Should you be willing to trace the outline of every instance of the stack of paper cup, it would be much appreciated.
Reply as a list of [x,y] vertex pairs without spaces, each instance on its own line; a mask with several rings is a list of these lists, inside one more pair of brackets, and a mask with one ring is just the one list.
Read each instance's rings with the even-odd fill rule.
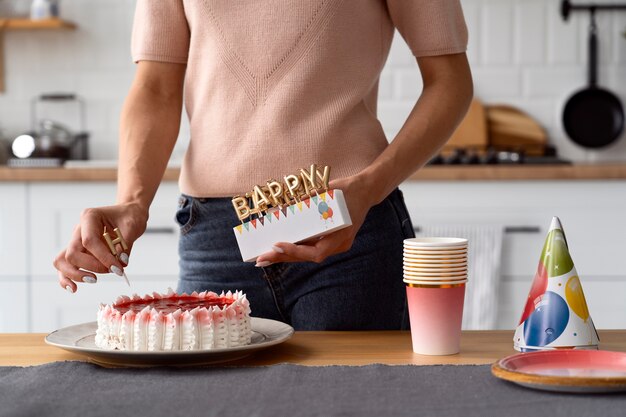
[[414,238],[404,240],[404,281],[407,286],[407,293],[413,348],[414,352],[427,355],[446,355],[455,354],[460,351],[460,341],[462,317],[468,266],[467,259],[468,243],[466,239],[456,238]]

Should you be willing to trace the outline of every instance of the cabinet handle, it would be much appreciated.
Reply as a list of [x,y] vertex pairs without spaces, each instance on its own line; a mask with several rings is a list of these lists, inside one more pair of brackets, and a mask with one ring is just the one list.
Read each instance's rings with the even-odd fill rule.
[[507,226],[503,229],[505,233],[516,234],[533,234],[540,233],[542,229],[538,226]]
[[175,229],[172,227],[149,227],[145,230],[145,234],[175,234]]
[[[511,234],[533,234],[542,232],[540,226],[504,226],[504,233]],[[419,233],[423,230],[420,226],[414,227],[414,232]]]
[[42,101],[72,101],[77,99],[75,98],[77,98],[75,94],[67,93],[52,93],[50,94],[43,94],[39,96],[39,100]]

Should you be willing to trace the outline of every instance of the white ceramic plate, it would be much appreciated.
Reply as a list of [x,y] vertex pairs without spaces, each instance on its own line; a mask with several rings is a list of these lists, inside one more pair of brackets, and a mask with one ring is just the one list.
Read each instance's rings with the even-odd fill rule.
[[444,260],[467,260],[467,254],[461,254],[439,255],[429,255],[413,254],[405,252],[403,254],[404,259],[417,260],[425,259],[429,260],[433,259]]
[[421,269],[436,269],[449,268],[456,269],[463,268],[467,269],[468,266],[466,262],[462,263],[441,263],[435,264],[429,263],[407,262],[403,262],[403,267],[410,269],[416,268]]
[[432,277],[424,276],[420,276],[404,274],[402,278],[406,281],[417,281],[440,282],[457,281],[464,280],[468,280],[468,275],[450,276]]
[[406,247],[425,248],[423,247],[434,248],[447,248],[466,247],[468,243],[467,239],[459,238],[411,238],[404,240],[404,246]]
[[467,266],[467,259],[456,259],[452,260],[434,259],[417,259],[404,258],[402,264],[412,266],[435,267],[443,267],[446,265],[453,267]]
[[424,274],[435,273],[439,274],[442,273],[448,273],[467,272],[467,266],[455,267],[452,268],[448,267],[433,267],[429,268],[408,266],[407,264],[403,266],[404,271],[414,272],[419,274],[420,273],[426,273]]
[[417,256],[422,255],[459,255],[468,253],[467,249],[455,250],[416,250],[409,248],[403,248],[403,253],[410,254]]
[[467,283],[469,281],[466,279],[461,280],[443,281],[423,281],[412,279],[406,278],[402,281],[410,286],[432,287],[445,286],[453,285],[456,286]]
[[252,317],[251,321],[252,333],[252,341],[250,345],[228,348],[214,349],[210,350],[142,352],[101,349],[95,345],[95,334],[97,327],[97,322],[92,322],[67,327],[54,331],[45,337],[46,343],[74,353],[86,356],[89,361],[104,365],[137,367],[170,365],[179,366],[200,365],[234,361],[250,355],[257,351],[287,341],[293,334],[295,329],[284,323],[274,320]]
[[403,272],[405,276],[429,277],[439,277],[437,278],[445,277],[456,278],[460,276],[467,277],[468,273],[467,270],[463,271],[445,272],[421,272],[404,269]]

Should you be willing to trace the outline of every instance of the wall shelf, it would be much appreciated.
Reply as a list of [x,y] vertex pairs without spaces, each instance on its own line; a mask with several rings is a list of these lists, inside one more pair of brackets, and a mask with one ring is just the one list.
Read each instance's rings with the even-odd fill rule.
[[33,20],[26,18],[0,18],[0,93],[5,92],[4,73],[4,31],[11,31],[44,30],[72,30],[76,29],[76,24],[57,18],[41,20]]
[[35,30],[39,29],[52,30],[64,29],[67,30],[72,30],[76,28],[76,24],[56,18],[52,19],[38,20],[33,20],[26,18],[11,18],[9,19],[0,19],[0,27],[6,30]]

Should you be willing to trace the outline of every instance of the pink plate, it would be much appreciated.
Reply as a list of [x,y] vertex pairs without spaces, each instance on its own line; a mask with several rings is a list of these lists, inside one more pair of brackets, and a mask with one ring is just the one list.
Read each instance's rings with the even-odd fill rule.
[[611,392],[626,391],[626,353],[598,350],[580,350],[568,349],[562,350],[542,351],[516,354],[502,359],[492,365],[491,371],[494,376],[526,387],[552,391],[587,393]]

